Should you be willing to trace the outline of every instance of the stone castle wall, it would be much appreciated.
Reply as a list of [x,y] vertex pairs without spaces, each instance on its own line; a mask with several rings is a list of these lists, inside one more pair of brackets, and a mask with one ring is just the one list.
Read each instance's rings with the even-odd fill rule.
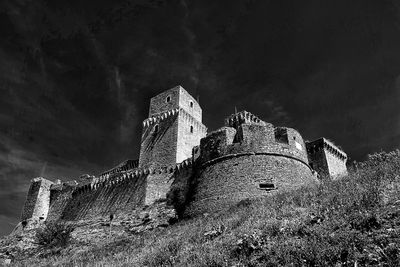
[[176,177],[184,170],[189,171],[189,176],[191,173],[191,160],[187,160],[179,164],[171,166],[151,169],[147,168],[131,170],[108,178],[96,178],[90,183],[78,186],[72,186],[64,184],[56,185],[50,191],[51,198],[48,221],[55,221],[60,219],[72,221],[76,220],[89,219],[98,216],[108,216],[112,214],[126,213],[144,205],[150,205],[158,201],[166,201],[167,196]]
[[[244,199],[264,196],[271,193],[277,188],[279,191],[292,190],[316,181],[308,167],[296,160],[290,158],[264,154],[250,154],[232,155],[210,165],[204,166],[196,177],[194,196],[185,212],[186,215],[191,216],[222,210]],[[262,184],[266,186],[266,189],[261,188]],[[273,188],[268,187],[273,185]]]
[[61,219],[66,220],[70,220],[89,219],[96,216],[107,216],[121,212],[132,210],[144,204],[146,184],[146,177],[149,175],[144,173],[137,175],[132,174],[126,174],[116,177],[112,180],[102,181],[73,188],[63,188],[58,194],[56,189],[51,190],[52,193],[57,195],[52,201],[50,205],[50,213],[49,220],[52,221]]
[[177,159],[177,151],[178,122],[179,108],[162,114],[161,116],[147,119],[144,122],[143,130],[140,153],[139,162],[139,167],[162,166],[166,166],[175,163]]
[[310,183],[316,182],[316,178],[308,162],[305,144],[301,136],[296,130],[288,128],[275,128],[272,124],[261,122],[236,124],[231,127],[224,127],[210,134],[205,138],[201,140],[200,149],[200,155],[196,164],[196,173],[192,184],[193,188],[193,196],[185,214],[190,216],[223,209],[234,203],[246,198],[252,198],[269,194],[275,189],[284,190],[292,190]]
[[191,114],[186,111],[185,109],[181,109],[179,113],[178,121],[177,140],[177,148],[178,146],[177,155],[177,164],[187,159],[192,157],[192,153],[193,147],[199,145],[201,138],[206,137],[207,128]]

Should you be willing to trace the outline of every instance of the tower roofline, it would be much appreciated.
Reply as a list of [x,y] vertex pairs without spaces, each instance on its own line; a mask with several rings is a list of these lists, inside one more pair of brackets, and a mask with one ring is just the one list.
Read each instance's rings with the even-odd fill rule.
[[167,93],[168,92],[172,92],[179,91],[185,93],[191,97],[194,101],[195,102],[199,105],[199,104],[196,98],[189,93],[182,85],[177,85],[173,87],[163,91],[156,95],[151,98],[152,99],[154,99],[158,97]]
[[328,139],[324,137],[320,137],[312,141],[306,141],[306,142],[307,147],[318,146],[322,146],[326,147],[333,152],[338,154],[345,159],[347,159],[347,155],[343,150]]

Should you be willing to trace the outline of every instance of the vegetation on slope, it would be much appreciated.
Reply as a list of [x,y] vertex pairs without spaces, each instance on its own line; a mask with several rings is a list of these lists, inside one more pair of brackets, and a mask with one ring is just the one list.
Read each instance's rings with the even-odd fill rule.
[[327,181],[293,192],[282,192],[262,199],[243,201],[225,213],[182,221],[166,228],[132,235],[101,244],[94,244],[88,249],[71,255],[73,243],[57,255],[44,258],[32,258],[20,264],[25,265],[66,265],[83,266],[87,265],[108,266],[237,266],[362,266],[367,265],[400,266],[400,150],[389,153],[381,153],[370,155],[367,161],[357,164],[347,177],[336,181]]

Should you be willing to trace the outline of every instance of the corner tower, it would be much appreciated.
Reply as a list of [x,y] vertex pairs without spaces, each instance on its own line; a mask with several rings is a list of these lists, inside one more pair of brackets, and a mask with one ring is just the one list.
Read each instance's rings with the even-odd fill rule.
[[139,161],[139,167],[157,167],[174,165],[183,161],[192,156],[192,148],[200,144],[200,139],[205,137],[207,129],[202,123],[202,109],[196,100],[181,86],[176,86],[150,99],[149,116],[143,122],[143,128]]
[[347,157],[346,153],[341,149],[325,138],[320,138],[311,142],[306,142],[306,145],[310,166],[322,176],[329,177],[333,179],[346,175],[347,175],[347,169],[346,165]]
[[46,220],[48,214],[50,203],[50,189],[53,182],[50,181],[41,177],[31,179],[31,184],[29,190],[23,209],[21,217],[21,221],[24,221],[33,218],[41,220]]

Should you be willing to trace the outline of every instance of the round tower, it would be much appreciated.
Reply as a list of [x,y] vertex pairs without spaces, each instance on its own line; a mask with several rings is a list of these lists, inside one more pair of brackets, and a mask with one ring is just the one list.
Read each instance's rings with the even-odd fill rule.
[[270,194],[276,190],[292,190],[317,181],[308,162],[306,147],[302,137],[296,130],[289,128],[277,127],[265,122],[248,112],[240,112],[229,117],[226,121],[226,126],[216,131],[211,133],[201,140],[200,149],[200,155],[196,163],[197,172],[195,176],[192,200],[185,212],[190,216],[222,210],[239,201],[248,198],[254,198]]

